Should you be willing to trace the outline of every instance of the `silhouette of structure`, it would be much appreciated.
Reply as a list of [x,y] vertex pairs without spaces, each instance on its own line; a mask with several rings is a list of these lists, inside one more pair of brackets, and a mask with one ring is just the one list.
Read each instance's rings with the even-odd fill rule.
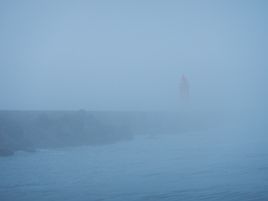
[[180,98],[181,102],[185,104],[189,102],[190,99],[189,94],[189,83],[185,75],[182,75],[180,81]]

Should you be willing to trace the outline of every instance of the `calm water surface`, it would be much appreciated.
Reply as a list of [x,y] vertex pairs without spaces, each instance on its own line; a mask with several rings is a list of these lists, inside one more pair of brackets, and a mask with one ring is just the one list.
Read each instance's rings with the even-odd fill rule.
[[139,200],[143,201],[174,200],[188,201],[193,200],[225,200],[229,201],[268,200],[268,140],[264,133],[243,132],[233,129],[221,131],[209,131],[171,135],[143,136],[137,137],[132,140],[104,146],[69,148],[50,150],[40,150],[35,153],[18,152],[12,157],[0,158],[0,201],[58,201],[62,200],[69,201],[93,201],[97,200],[126,201]]

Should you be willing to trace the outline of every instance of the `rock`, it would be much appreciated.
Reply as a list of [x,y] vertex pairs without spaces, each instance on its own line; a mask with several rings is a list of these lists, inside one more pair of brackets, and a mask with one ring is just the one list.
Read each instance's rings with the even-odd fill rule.
[[0,157],[3,156],[10,156],[14,154],[14,151],[10,149],[4,148],[0,148]]

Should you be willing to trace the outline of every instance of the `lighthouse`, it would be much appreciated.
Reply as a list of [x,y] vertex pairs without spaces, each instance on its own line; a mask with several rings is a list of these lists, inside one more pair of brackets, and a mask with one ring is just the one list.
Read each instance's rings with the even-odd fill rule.
[[190,100],[189,93],[189,83],[185,75],[182,75],[180,81],[179,91],[180,93],[180,102],[183,104],[188,104]]

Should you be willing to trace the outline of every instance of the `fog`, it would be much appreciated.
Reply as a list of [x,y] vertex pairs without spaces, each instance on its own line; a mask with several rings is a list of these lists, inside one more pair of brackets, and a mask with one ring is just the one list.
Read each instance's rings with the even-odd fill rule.
[[106,200],[110,201],[159,200],[268,200],[267,120],[268,82],[267,36],[268,4],[265,0],[214,1],[210,0],[198,1],[120,1],[53,0],[39,1],[34,0],[18,1],[1,0],[0,6],[0,198],[4,201],[53,200],[81,201]]
[[2,96],[0,106],[3,109],[34,110],[53,110],[57,109],[70,110],[82,109],[93,110],[172,110],[178,106],[178,95],[179,81],[182,74],[187,76],[191,84],[191,102],[196,105],[200,104],[214,106],[220,108],[244,108],[253,107],[267,99],[265,91],[267,68],[267,3],[263,1],[231,1],[217,2],[211,1],[197,2],[193,1],[167,2],[138,1],[134,2],[115,1],[111,2],[85,1],[11,1],[1,1],[0,21],[1,25],[0,41],[1,65],[0,72],[1,80],[0,91]]

